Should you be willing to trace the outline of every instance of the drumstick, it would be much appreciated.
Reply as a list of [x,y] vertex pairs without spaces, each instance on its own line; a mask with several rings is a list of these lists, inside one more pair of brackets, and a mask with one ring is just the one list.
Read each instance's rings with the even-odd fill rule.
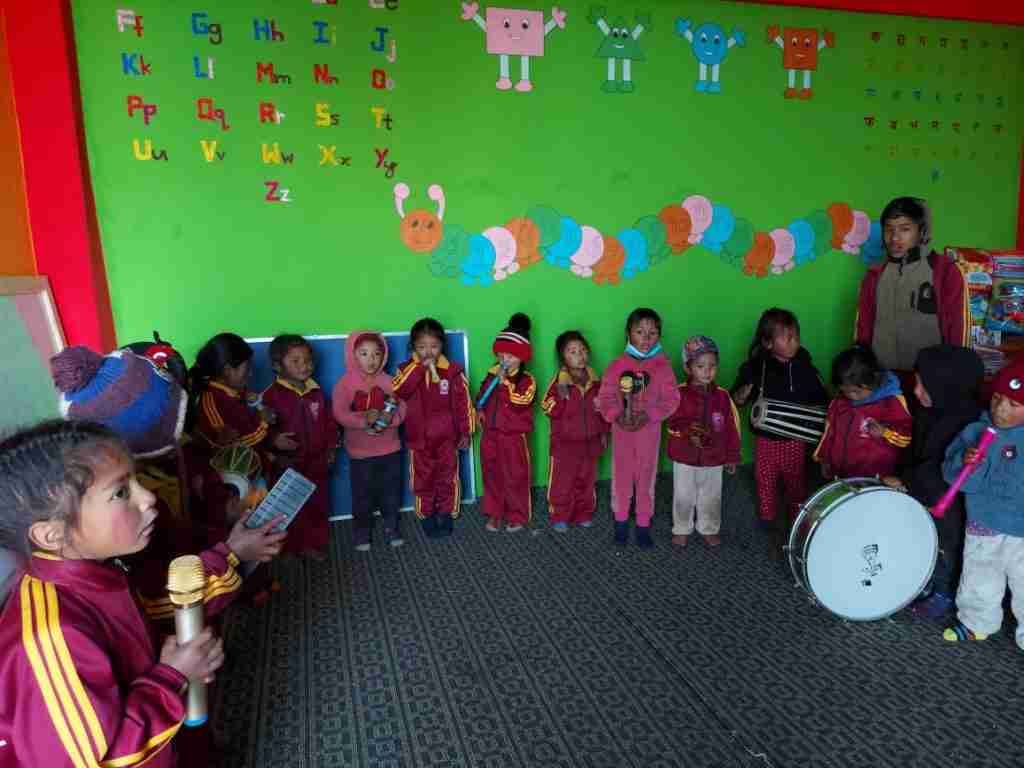
[[997,430],[990,426],[983,433],[975,449],[977,453],[971,462],[965,463],[958,475],[947,491],[933,507],[930,511],[933,517],[939,519],[943,518],[946,510],[952,502],[962,486],[985,457],[987,451],[990,445],[997,436]]

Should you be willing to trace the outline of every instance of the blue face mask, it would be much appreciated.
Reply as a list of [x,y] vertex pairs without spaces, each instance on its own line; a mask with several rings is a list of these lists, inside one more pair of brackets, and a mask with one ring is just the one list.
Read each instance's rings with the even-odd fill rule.
[[648,359],[658,354],[663,350],[660,341],[649,352],[645,353],[640,351],[630,343],[627,343],[626,349],[626,353],[635,359],[642,360]]

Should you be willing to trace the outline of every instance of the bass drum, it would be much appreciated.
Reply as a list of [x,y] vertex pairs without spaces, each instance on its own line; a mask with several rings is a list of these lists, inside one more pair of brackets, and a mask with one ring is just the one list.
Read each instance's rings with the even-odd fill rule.
[[817,492],[804,504],[791,532],[788,545],[789,564],[798,584],[826,609],[840,617],[856,621],[870,621],[884,618],[900,610],[916,598],[930,581],[935,565],[938,549],[936,529],[928,511],[909,495],[889,488],[873,478],[855,478],[832,482]]

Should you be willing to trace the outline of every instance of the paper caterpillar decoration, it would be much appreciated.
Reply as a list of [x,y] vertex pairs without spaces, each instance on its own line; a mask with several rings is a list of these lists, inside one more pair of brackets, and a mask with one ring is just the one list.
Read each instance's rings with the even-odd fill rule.
[[731,209],[700,195],[689,195],[679,203],[669,203],[656,214],[642,216],[630,227],[608,235],[542,204],[531,207],[524,216],[508,219],[504,225],[489,227],[479,234],[470,234],[458,226],[444,223],[445,197],[441,185],[430,184],[427,196],[437,204],[437,213],[422,208],[405,212],[405,202],[412,193],[404,182],[394,186],[394,203],[401,219],[400,236],[403,243],[414,253],[430,254],[429,269],[435,276],[460,280],[465,285],[491,285],[541,261],[598,284],[616,285],[639,275],[664,260],[699,244],[752,277],[783,274],[834,249],[860,256],[868,264],[882,257],[881,224],[845,203],[836,203],[770,231],[756,231],[750,221],[735,217]]

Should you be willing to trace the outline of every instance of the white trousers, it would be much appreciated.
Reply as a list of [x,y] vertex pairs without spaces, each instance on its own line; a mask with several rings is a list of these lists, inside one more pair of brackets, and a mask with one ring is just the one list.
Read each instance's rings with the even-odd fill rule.
[[689,535],[694,531],[696,518],[696,531],[702,535],[719,534],[721,522],[722,478],[723,466],[697,467],[673,462],[674,491],[673,496],[673,535]]
[[959,620],[975,633],[992,634],[1000,629],[1003,617],[1003,599],[1008,585],[1011,591],[1011,607],[1017,621],[1016,638],[1017,646],[1024,650],[1024,537],[1006,535],[978,536],[968,533],[965,538],[962,573],[956,599]]

